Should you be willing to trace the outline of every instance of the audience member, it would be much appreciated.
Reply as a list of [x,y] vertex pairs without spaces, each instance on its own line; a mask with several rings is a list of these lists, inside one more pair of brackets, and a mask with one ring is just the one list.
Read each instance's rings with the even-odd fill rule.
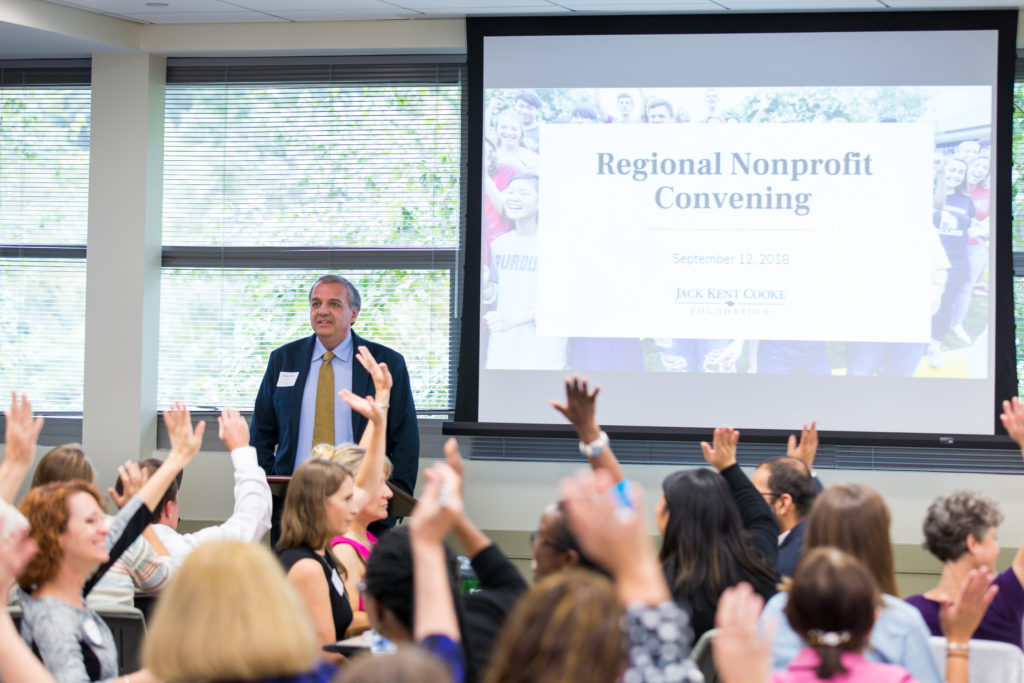
[[[383,462],[383,477],[380,485],[366,506],[361,509],[344,534],[336,536],[330,540],[330,559],[339,567],[353,614],[352,622],[348,629],[349,637],[369,629],[369,621],[358,586],[365,575],[366,561],[377,538],[369,531],[370,524],[388,518],[388,504],[393,495],[387,481],[391,473],[391,463],[385,458]],[[366,456],[366,446],[348,443],[335,447],[321,444],[314,447],[314,455],[322,452],[322,457],[341,464],[351,472],[360,471]],[[386,366],[378,364],[361,349],[357,359],[363,364],[375,385],[375,402],[379,405],[389,404],[392,381]],[[364,442],[368,443],[367,436],[364,432]]]
[[333,683],[452,683],[451,671],[435,656],[418,647],[407,647],[386,656],[361,655],[357,657],[338,674]]
[[[498,634],[509,613],[529,587],[516,568],[499,548],[461,511],[455,518],[453,532],[463,548],[479,581],[479,589],[462,597],[462,601],[466,628],[466,653],[471,662],[471,668],[476,672],[484,671],[489,660]],[[459,479],[459,497],[462,498],[463,464],[457,441],[450,437],[444,447],[446,460]],[[563,527],[568,535],[567,523]]]
[[[32,646],[47,669],[61,682],[100,680],[117,675],[117,651],[111,631],[95,611],[85,605],[83,596],[151,521],[152,511],[177,473],[189,463],[199,450],[205,423],[193,428],[187,408],[176,405],[164,413],[172,448],[166,462],[123,507],[109,527],[103,517],[99,493],[92,484],[81,480],[53,482],[31,490],[21,505],[21,510],[31,525],[31,536],[40,549],[19,577],[19,599],[23,614],[21,626],[22,637]],[[142,672],[135,680],[146,680],[148,674]]]
[[156,607],[142,652],[142,660],[147,670],[161,681],[278,681],[292,683],[327,683],[335,673],[335,666],[318,661],[319,643],[301,599],[286,579],[280,564],[268,550],[258,544],[228,539],[211,539],[190,553]]
[[[270,528],[272,499],[270,489],[264,472],[257,462],[256,449],[249,445],[249,430],[245,420],[238,411],[226,407],[218,418],[218,436],[230,453],[234,475],[234,504],[231,516],[222,524],[208,527],[192,533],[182,534],[177,531],[180,515],[178,496],[181,482],[168,488],[168,494],[155,512],[156,522],[153,528],[160,541],[169,553],[176,566],[181,566],[185,559],[201,544],[215,540],[234,540],[246,542],[259,542]],[[150,461],[147,469],[151,471],[160,465],[159,461]]]
[[410,520],[408,537],[411,550],[413,570],[413,606],[412,632],[415,642],[444,662],[450,670],[453,683],[464,683],[467,679],[467,662],[463,645],[463,631],[458,612],[458,592],[454,590],[447,569],[447,550],[443,541],[463,511],[460,477],[446,463],[435,463],[425,474],[427,482]]
[[902,682],[915,680],[907,670],[894,664],[881,663],[865,659],[860,655],[867,645],[877,611],[882,607],[879,589],[868,569],[855,558],[834,548],[816,548],[808,552],[795,571],[785,612],[789,622],[806,646],[790,662],[786,670],[772,675],[772,683],[797,683],[816,680],[841,680],[851,682]]
[[[860,681],[917,681],[909,671],[897,665],[874,661],[860,654],[870,648],[868,637],[882,606],[878,586],[869,568],[855,558],[835,548],[823,547],[809,550],[798,566],[790,586],[790,601],[785,609],[789,621],[800,634],[805,645],[785,670],[775,672],[770,680],[775,683],[829,680],[853,683]],[[716,621],[719,631],[712,646],[716,669],[723,683],[749,683],[765,681],[770,659],[769,646],[773,624],[769,623],[766,634],[759,635],[754,624],[763,603],[747,585],[743,584],[723,593]],[[943,625],[950,644],[965,645],[968,635],[976,627],[997,589],[991,585],[991,572],[974,571],[954,602],[948,601],[943,610]],[[946,667],[948,683],[968,683],[968,667],[966,647],[949,649]]]
[[[890,515],[884,500],[875,490],[865,485],[844,484],[828,488],[818,496],[808,517],[804,545],[804,553],[820,547],[834,547],[861,561],[870,572],[881,593],[882,608],[870,634],[870,646],[863,656],[873,661],[900,665],[911,672],[916,679],[925,683],[940,683],[941,675],[930,650],[927,628],[917,611],[897,597],[892,547],[889,535]],[[773,668],[780,671],[786,667],[802,647],[800,638],[784,617],[789,594],[782,591],[769,600],[761,617],[762,623],[778,622],[778,628],[772,648]]]
[[[169,582],[174,569],[173,560],[157,536],[152,525],[147,525],[140,536],[127,548],[86,596],[87,603],[93,607],[112,604],[134,607],[136,594],[155,597]],[[38,462],[32,477],[32,488],[54,482],[66,482],[77,479],[95,484],[95,471],[79,443],[69,443],[51,449]],[[134,481],[131,491],[125,492],[121,479],[130,477],[137,469],[121,467],[116,487],[110,494],[118,508],[123,507],[142,483],[141,477]],[[162,501],[154,511],[154,518],[158,517]],[[176,484],[173,480],[167,490],[176,489]],[[113,516],[105,515],[108,524],[113,522]]]
[[[342,569],[346,592],[353,611],[353,620],[348,630],[350,637],[369,629],[369,619],[365,611],[364,600],[358,587],[365,576],[366,563],[377,538],[368,529],[369,525],[388,516],[388,505],[393,493],[386,480],[391,474],[391,463],[385,458],[384,467],[385,481],[380,488],[377,497],[358,513],[344,534],[334,537],[330,542],[329,552],[334,563]],[[337,462],[351,471],[358,471],[365,456],[366,449],[356,444],[343,444],[325,450],[325,455],[318,456],[314,447],[314,457],[320,457]]]
[[[907,601],[919,609],[933,634],[940,635],[939,611],[943,596],[957,593],[965,578],[972,569],[985,568],[993,571],[1000,550],[997,538],[997,528],[1003,518],[996,503],[981,494],[969,492],[958,492],[936,499],[929,508],[924,523],[925,547],[943,563],[943,571],[937,586],[924,594],[912,596]],[[999,591],[974,634],[974,638],[1007,642],[1020,647],[1022,643],[1022,619],[1024,615],[1024,544],[1015,555],[1009,568],[996,576],[994,583],[999,587]],[[1024,451],[1024,403],[1015,397],[1003,403],[1002,423],[1010,436]]]
[[[567,571],[539,582],[512,612],[501,633],[486,679],[487,683],[526,681],[586,681],[596,683],[618,681],[695,681],[704,679],[687,657],[691,635],[686,613],[673,601],[643,523],[636,511],[618,508],[608,490],[616,483],[607,471],[592,472],[584,471],[562,482],[561,489],[571,524],[586,552],[608,569],[615,585],[593,572]],[[635,489],[635,510],[645,510],[642,489]]]
[[751,478],[751,482],[767,501],[773,512],[779,528],[779,546],[776,568],[780,576],[791,576],[802,553],[806,517],[821,487],[820,483],[813,475],[812,467],[818,443],[816,423],[812,422],[810,426],[804,425],[799,443],[794,434],[790,437],[787,456],[766,461],[757,468]]
[[[666,580],[676,601],[691,611],[691,621],[696,638],[712,627],[717,598],[725,588],[745,580],[751,582],[764,597],[774,595],[777,576],[774,567],[778,549],[776,524],[770,508],[736,463],[736,447],[740,432],[724,427],[715,430],[713,447],[705,442],[701,444],[706,459],[719,473],[703,469],[674,472],[663,480],[663,494],[654,511],[662,541],[660,556]],[[596,397],[600,389],[589,392],[586,379],[575,376],[566,380],[567,403],[563,406],[553,401],[552,405],[570,420],[580,438],[580,450],[589,458],[592,469],[607,471],[615,483],[626,479],[606,436],[596,422]]]
[[[999,549],[996,533],[1003,517],[996,503],[983,495],[972,492],[957,492],[935,500],[928,509],[924,522],[925,548],[944,564],[939,582],[932,590],[907,598],[908,602],[919,609],[933,635],[941,635],[939,615],[943,595],[956,593],[971,570],[982,568],[994,571]],[[1019,647],[1022,643],[1022,619],[1024,615],[1024,588],[1020,582],[1024,572],[1024,550],[1018,552],[1010,568],[996,575],[995,584],[1000,588],[995,601],[982,620],[973,638],[1007,642]]]
[[326,552],[330,539],[345,533],[355,516],[375,498],[383,481],[384,442],[386,433],[386,419],[383,407],[371,398],[361,398],[343,389],[341,395],[352,409],[367,418],[368,423],[364,437],[367,441],[367,454],[356,477],[340,464],[316,458],[305,461],[295,471],[287,491],[282,518],[282,531],[276,547],[290,583],[297,589],[313,622],[318,641],[322,646],[343,639],[354,616],[341,574]]
[[725,426],[714,430],[713,446],[703,441],[701,445],[706,460],[717,470],[717,474],[706,469],[687,470],[670,474],[663,482],[663,495],[656,508],[656,518],[662,538],[661,557],[666,577],[677,601],[690,607],[696,638],[713,627],[718,598],[724,589],[743,581],[749,582],[761,596],[767,598],[775,593],[777,576],[774,567],[778,551],[777,528],[770,508],[739,467],[735,454],[740,432]]

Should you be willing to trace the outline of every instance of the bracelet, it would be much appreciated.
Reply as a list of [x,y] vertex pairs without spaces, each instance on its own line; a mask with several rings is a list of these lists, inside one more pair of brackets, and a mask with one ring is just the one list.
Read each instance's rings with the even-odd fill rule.
[[961,658],[968,659],[968,653],[963,651],[947,651],[946,656],[949,657],[957,657]]
[[585,443],[581,440],[579,443],[579,451],[588,458],[596,457],[609,447],[609,437],[602,429],[597,439],[589,443]]
[[377,408],[384,410],[388,409],[390,405],[388,402],[379,402],[375,404]]
[[964,652],[965,653],[969,651],[969,642],[959,643],[951,642],[947,642],[947,652],[952,651]]

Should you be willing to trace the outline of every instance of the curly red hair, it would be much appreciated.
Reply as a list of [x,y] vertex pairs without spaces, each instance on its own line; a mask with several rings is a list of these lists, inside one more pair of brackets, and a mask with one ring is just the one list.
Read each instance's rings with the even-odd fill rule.
[[31,527],[30,536],[38,543],[39,551],[26,568],[18,579],[19,585],[26,590],[32,590],[56,578],[63,555],[59,542],[59,537],[66,529],[69,516],[68,499],[75,494],[81,492],[89,494],[103,507],[99,492],[92,483],[79,479],[67,481],[50,483],[31,489],[20,506],[20,510],[29,521]]

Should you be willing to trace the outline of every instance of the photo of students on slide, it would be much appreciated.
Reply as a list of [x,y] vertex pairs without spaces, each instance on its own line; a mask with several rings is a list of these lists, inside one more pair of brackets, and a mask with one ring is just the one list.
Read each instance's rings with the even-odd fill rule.
[[[623,87],[489,89],[485,93],[482,253],[481,351],[486,369],[566,369],[582,372],[657,372],[961,378],[984,378],[988,370],[988,293],[991,257],[990,194],[991,98],[988,86],[929,86],[715,87],[663,88]],[[537,238],[538,172],[542,167],[541,137],[565,126],[587,125],[596,140],[617,130],[615,140],[643,140],[635,148],[613,147],[616,158],[650,156],[658,145],[647,130],[669,141],[674,131],[710,130],[700,124],[782,124],[807,127],[806,137],[848,138],[859,124],[928,123],[928,140],[934,131],[935,181],[919,178],[914,195],[922,198],[920,230],[905,231],[886,210],[888,198],[876,192],[859,204],[877,206],[877,218],[866,215],[860,224],[873,223],[877,236],[888,221],[918,242],[913,250],[904,239],[896,252],[887,238],[870,237],[879,254],[888,253],[890,265],[903,253],[917,265],[901,278],[872,264],[863,275],[877,281],[912,282],[920,336],[905,331],[894,339],[889,327],[875,329],[873,341],[812,337],[781,339],[751,317],[749,334],[722,339],[736,330],[692,334],[688,322],[674,325],[686,331],[674,338],[634,323],[623,337],[587,336],[593,332],[546,338],[536,336],[537,266],[545,261]],[[601,195],[603,203],[635,201],[635,188],[674,184],[673,193],[692,192],[682,174],[655,177],[646,185],[633,185],[629,172],[620,171],[624,197]],[[620,241],[603,238],[611,255],[645,225],[626,225],[628,218],[599,234],[621,233]],[[743,251],[743,230],[719,238],[722,252]],[[776,193],[801,191],[803,182],[765,177]],[[893,311],[902,294],[895,284],[890,296],[879,290],[874,299]],[[724,268],[714,277],[717,286],[729,287],[735,272]],[[602,218],[598,216],[573,228],[583,233]],[[881,139],[861,124],[859,139]],[[935,185],[930,207],[922,181]],[[908,194],[903,194],[904,215],[914,211]],[[806,284],[795,269],[787,282]],[[800,237],[779,233],[780,244]],[[722,307],[721,316],[735,315],[738,309]],[[680,306],[662,313],[667,316],[685,310]],[[610,128],[610,124],[631,123],[630,128]],[[757,225],[757,213],[742,213]],[[687,233],[677,238],[685,251]],[[763,271],[769,278],[782,270]],[[636,278],[622,278],[622,287]]]
[[494,309],[484,314],[484,321],[489,332],[485,366],[489,369],[516,369],[561,370],[566,367],[566,339],[559,337],[541,337],[536,334],[535,313],[538,260],[537,247],[539,180],[535,174],[520,174],[511,180],[503,193],[504,213],[511,229],[492,242],[490,265],[483,269],[481,300],[485,304],[494,303]]

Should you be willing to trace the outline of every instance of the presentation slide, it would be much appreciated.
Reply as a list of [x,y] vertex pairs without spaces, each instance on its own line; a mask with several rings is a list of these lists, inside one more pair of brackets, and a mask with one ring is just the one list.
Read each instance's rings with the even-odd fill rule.
[[994,307],[991,203],[997,31],[897,31],[830,34],[526,36],[485,37],[482,167],[479,420],[487,422],[558,423],[562,419],[544,403],[558,393],[558,376],[580,372],[604,386],[602,423],[640,426],[703,427],[724,423],[749,428],[788,429],[815,418],[822,429],[844,431],[992,434]]

